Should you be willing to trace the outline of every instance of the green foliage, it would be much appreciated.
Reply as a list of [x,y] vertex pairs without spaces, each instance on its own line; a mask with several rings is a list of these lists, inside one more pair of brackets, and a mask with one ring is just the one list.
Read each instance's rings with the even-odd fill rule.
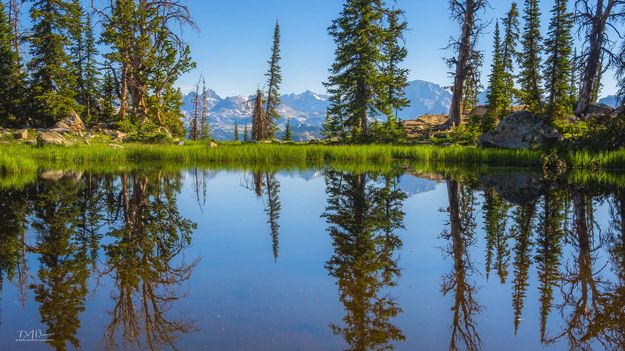
[[31,59],[27,67],[31,70],[30,92],[32,112],[35,126],[46,127],[51,126],[55,122],[70,115],[72,111],[78,111],[79,107],[75,100],[76,79],[70,57],[67,51],[70,44],[71,33],[70,32],[72,3],[66,0],[35,0],[31,6],[30,13],[33,24],[32,35],[30,35],[30,49]]
[[266,110],[264,116],[265,120],[262,127],[265,129],[265,135],[262,139],[270,139],[274,137],[277,128],[276,123],[277,119],[280,117],[277,108],[281,104],[280,93],[280,86],[282,82],[282,77],[280,63],[281,58],[280,51],[280,27],[278,21],[276,21],[273,39],[272,54],[270,60],[268,61],[269,69],[266,74],[268,89],[267,93]]
[[470,122],[459,125],[455,127],[447,134],[447,138],[442,140],[442,142],[451,143],[457,145],[462,145],[469,146],[476,145],[479,139],[483,132],[481,125],[477,123]]
[[552,13],[552,17],[549,28],[549,36],[545,43],[545,49],[548,55],[545,65],[544,75],[545,77],[545,86],[548,93],[547,109],[546,113],[548,119],[552,121],[566,117],[571,115],[573,111],[573,104],[571,100],[572,95],[570,82],[573,71],[571,54],[572,55],[573,38],[571,32],[573,25],[573,15],[567,11],[567,0],[556,0]]
[[0,126],[11,127],[19,127],[24,126],[26,122],[23,117],[24,112],[22,108],[24,89],[24,78],[20,68],[19,58],[13,46],[13,34],[8,22],[5,9],[4,4],[0,2]]
[[516,2],[512,2],[511,8],[503,20],[504,32],[504,38],[502,52],[503,70],[504,70],[506,91],[509,96],[511,103],[516,95],[514,77],[514,62],[517,57],[519,57],[519,53],[516,48],[520,38],[519,15],[518,6]]
[[400,20],[404,12],[400,10],[386,8],[384,2],[379,0],[367,1],[349,0],[344,3],[340,16],[332,22],[329,31],[336,45],[335,60],[330,70],[330,76],[325,84],[330,94],[330,106],[324,127],[324,137],[329,138],[336,138],[358,142],[371,139],[369,127],[372,120],[377,117],[384,116],[389,120],[394,118],[394,111],[403,108],[407,104],[403,91],[406,85],[407,72],[399,67],[399,63],[406,57],[405,49],[401,44],[402,34],[406,27],[405,22]]
[[292,135],[291,120],[289,119],[287,119],[285,130],[284,141],[292,141]]
[[495,30],[493,49],[493,61],[489,84],[488,103],[488,112],[487,117],[482,120],[482,131],[488,131],[493,130],[496,126],[497,122],[504,117],[509,111],[512,101],[512,95],[508,88],[506,80],[506,75],[503,57],[502,46],[500,35],[499,22],[497,22]]
[[525,9],[524,16],[525,24],[523,29],[522,42],[522,52],[519,56],[519,63],[521,70],[519,77],[520,89],[519,94],[519,98],[522,103],[528,106],[529,111],[538,114],[543,114],[543,102],[542,98],[543,94],[541,72],[541,60],[542,40],[540,22],[540,18],[541,14],[538,0],[525,0]]
[[620,114],[617,118],[612,118],[605,116],[595,116],[587,122],[580,122],[576,124],[577,133],[574,134],[572,139],[574,146],[601,151],[612,151],[625,149],[625,138],[622,137],[625,133],[625,114]]
[[233,136],[233,140],[235,141],[239,141],[239,137],[238,122],[235,122]]

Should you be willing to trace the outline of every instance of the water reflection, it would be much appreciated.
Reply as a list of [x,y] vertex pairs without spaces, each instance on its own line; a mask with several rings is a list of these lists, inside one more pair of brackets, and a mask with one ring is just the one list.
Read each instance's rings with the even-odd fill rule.
[[405,336],[399,328],[393,324],[393,320],[402,310],[389,290],[396,285],[401,274],[398,263],[397,251],[402,247],[402,241],[394,232],[403,226],[404,214],[402,210],[402,202],[406,197],[405,193],[398,189],[396,178],[389,176],[382,177],[381,185],[375,182],[375,177],[359,174],[351,174],[335,171],[326,171],[325,176],[328,204],[324,216],[329,224],[328,228],[334,250],[332,257],[326,264],[326,269],[335,280],[340,292],[339,298],[345,309],[342,326],[333,322],[330,327],[335,335],[341,335],[347,345],[347,350],[385,350],[392,349],[392,342],[404,340]]
[[[269,268],[261,266],[254,255],[236,256],[237,247],[249,244],[238,242],[236,234],[211,254],[219,257],[210,263],[221,272],[220,279],[228,281],[231,269],[236,276],[239,266],[256,266],[280,277],[258,281],[234,277],[234,286],[220,285],[221,281],[210,281],[214,301],[233,299],[241,306],[238,315],[224,323],[235,330],[239,324],[255,324],[254,315],[239,315],[255,309],[250,296],[260,295],[262,311],[276,311],[275,320],[292,318],[279,313],[283,306],[292,314],[318,303],[328,306],[339,305],[337,313],[322,316],[299,329],[347,350],[381,350],[418,348],[419,340],[432,338],[409,322],[423,318],[444,318],[445,337],[432,343],[440,349],[467,350],[493,349],[494,332],[488,318],[496,318],[500,338],[532,349],[550,345],[556,349],[625,349],[625,189],[617,184],[605,186],[569,179],[554,179],[531,173],[474,174],[468,171],[448,174],[424,185],[402,171],[389,174],[354,173],[326,169],[322,178],[302,177],[298,186],[310,180],[312,192],[326,189],[323,210],[305,214],[282,211],[317,193],[293,197],[293,181],[278,172],[259,171],[233,175],[196,169],[186,172],[145,171],[119,175],[98,175],[76,172],[40,172],[38,181],[18,188],[0,187],[0,292],[6,309],[10,288],[16,291],[14,300],[21,310],[35,312],[37,320],[29,320],[54,335],[46,344],[56,350],[94,347],[84,334],[96,334],[101,349],[195,349],[206,345],[191,335],[213,337],[214,332],[205,327],[213,322],[203,309],[189,317],[178,310],[190,311],[209,296],[189,289],[191,283],[214,278],[215,271],[200,266],[199,254],[189,254],[197,224],[217,208],[215,204],[231,196],[246,210],[227,218],[210,217],[212,221],[223,221],[221,229],[226,230],[255,217],[263,220],[273,247],[262,247],[262,257],[274,256]],[[416,239],[410,229],[428,224],[435,229],[436,248],[442,247],[444,256],[422,261],[437,277],[431,311],[416,308],[430,298],[401,284],[425,281],[402,258],[409,252],[404,243]],[[324,300],[328,288],[320,281],[317,294],[290,296],[290,281],[307,275],[337,285],[338,299],[334,291]],[[321,215],[325,228],[314,227],[311,251],[323,247],[307,262],[314,262],[313,268],[304,264],[308,252],[291,253],[302,245],[288,229],[302,230]],[[89,309],[95,303],[103,310],[100,330],[85,331]],[[505,292],[505,307],[484,297],[483,290]],[[236,176],[235,189],[214,190],[213,182]],[[416,222],[414,212],[405,210],[409,204],[428,211],[425,224]],[[253,193],[236,186],[240,179],[263,202],[241,203]],[[9,317],[0,314],[0,331],[17,328]],[[209,235],[196,252],[211,260],[204,252],[216,239]],[[436,194],[443,206],[427,203],[424,194]],[[418,191],[405,192],[407,178]],[[301,341],[292,336],[291,346]],[[416,242],[428,242],[420,236]]]
[[[176,338],[195,329],[191,320],[172,320],[168,314],[177,300],[184,296],[180,288],[189,279],[196,262],[184,263],[178,257],[190,243],[195,224],[179,213],[176,198],[182,184],[179,176],[164,175],[159,173],[147,175],[124,175],[119,177],[84,175],[80,173],[44,172],[39,181],[20,190],[2,190],[0,194],[0,265],[3,277],[11,281],[16,280],[25,301],[24,285],[31,290],[38,305],[40,320],[51,337],[46,341],[53,349],[82,348],[81,341],[77,335],[81,325],[81,314],[85,311],[89,279],[113,278],[115,291],[112,295],[114,305],[105,335],[105,348],[116,349],[122,343],[126,349],[138,348],[161,349],[165,346],[175,348]],[[38,267],[34,276],[28,273],[26,255],[37,255]],[[26,243],[27,222],[36,233],[35,243]],[[103,255],[104,265],[98,265],[99,255]]]

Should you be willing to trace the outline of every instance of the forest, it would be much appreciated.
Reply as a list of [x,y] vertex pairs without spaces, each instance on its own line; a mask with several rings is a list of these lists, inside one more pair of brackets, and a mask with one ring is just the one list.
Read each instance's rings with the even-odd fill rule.
[[[407,56],[405,33],[411,28],[397,2],[377,0],[347,0],[326,31],[335,43],[334,62],[329,63],[329,75],[324,83],[330,100],[320,140],[312,141],[324,144],[423,144],[498,147],[512,149],[573,150],[616,151],[625,146],[621,135],[625,128],[625,42],[621,34],[625,16],[625,0],[555,0],[547,27],[542,26],[540,0],[512,1],[505,18],[485,18],[485,9],[492,5],[486,0],[449,0],[449,18],[458,25],[445,49],[452,82],[450,110],[443,123],[428,128],[417,138],[396,115],[410,104],[405,92],[410,69],[403,64]],[[113,148],[123,148],[125,143],[183,144],[203,140],[210,147],[218,147],[212,138],[207,106],[206,76],[198,78],[192,113],[186,114],[181,111],[183,94],[176,81],[195,67],[190,45],[185,39],[184,30],[199,30],[186,1],[112,0],[87,4],[79,0],[7,0],[0,5],[0,133],[3,143],[64,145],[106,143]],[[291,120],[287,121],[285,131],[278,133],[276,122],[280,117],[280,92],[282,81],[281,25],[276,21],[263,88],[258,89],[252,101],[251,126],[234,125],[234,143],[292,143]],[[619,88],[617,109],[597,103],[606,74],[615,75]],[[492,66],[483,68],[484,56],[477,44],[480,40],[492,40]],[[478,94],[486,93],[487,105],[478,105]]]

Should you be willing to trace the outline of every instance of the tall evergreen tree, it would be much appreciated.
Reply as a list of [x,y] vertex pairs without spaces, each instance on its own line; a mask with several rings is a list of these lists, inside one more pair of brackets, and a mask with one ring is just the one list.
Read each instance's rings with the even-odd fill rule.
[[268,62],[269,66],[269,70],[266,74],[268,88],[267,93],[266,110],[264,116],[265,120],[263,124],[262,139],[270,139],[275,136],[276,126],[276,120],[280,117],[277,109],[281,102],[280,97],[280,85],[282,81],[282,77],[280,63],[281,58],[280,51],[280,27],[278,21],[276,21],[273,38],[273,42],[271,58]]
[[385,82],[385,74],[382,69],[386,61],[381,49],[387,38],[387,32],[384,27],[385,13],[383,0],[346,0],[340,16],[334,20],[328,30],[336,45],[335,54],[335,60],[330,69],[330,76],[325,84],[330,94],[331,105],[330,109],[333,120],[330,124],[336,127],[343,125],[351,136],[352,140],[357,141],[364,135],[368,135],[369,120],[377,116],[386,114],[390,109],[387,97],[387,86]]
[[88,13],[84,15],[83,35],[84,45],[84,54],[82,74],[82,84],[78,100],[83,106],[83,113],[85,117],[85,122],[90,123],[94,122],[98,117],[100,107],[98,101],[101,99],[98,86],[101,84],[97,58],[99,54],[96,45],[96,40],[93,29],[93,24],[92,15]]
[[571,57],[573,49],[573,40],[571,32],[573,24],[572,15],[567,9],[567,0],[556,0],[552,11],[552,17],[549,28],[549,36],[545,42],[545,48],[548,54],[548,57],[545,63],[545,69],[544,74],[548,96],[547,105],[547,118],[551,120],[555,120],[572,114],[572,106],[570,85],[570,81],[573,70]]
[[201,100],[202,100],[201,114],[200,125],[201,123],[200,132],[200,137],[202,140],[206,140],[210,138],[210,128],[208,118],[209,107],[208,106],[208,91],[206,85],[204,77],[202,80],[202,96]]
[[542,114],[544,109],[543,100],[543,92],[541,76],[541,62],[542,40],[540,29],[540,18],[541,14],[538,0],[525,0],[524,21],[525,21],[522,38],[522,50],[523,54],[519,56],[519,63],[521,70],[519,77],[520,89],[519,94],[519,98],[522,103],[527,105],[531,112]]
[[514,71],[515,71],[514,62],[519,55],[517,47],[520,37],[520,30],[518,6],[516,2],[513,2],[507,16],[503,20],[504,32],[505,32],[503,41],[502,56],[507,98],[512,105],[516,94],[515,90]]
[[503,58],[503,53],[499,23],[497,21],[495,30],[493,48],[493,62],[490,77],[488,99],[488,113],[484,118],[482,125],[484,131],[492,130],[496,125],[497,121],[504,117],[511,105],[510,96],[507,92],[505,69]]
[[71,36],[69,32],[71,23],[71,14],[68,10],[72,9],[72,3],[66,0],[35,0],[31,6],[30,13],[33,24],[32,33],[30,37],[30,49],[31,59],[28,66],[31,72],[30,91],[33,115],[35,120],[33,125],[40,126],[50,126],[56,121],[66,117],[78,109],[75,96],[76,79],[71,61],[67,51]]
[[247,143],[249,140],[249,135],[247,123],[244,126],[243,137],[243,141]]
[[388,108],[392,109],[386,112],[387,120],[385,124],[385,134],[388,141],[393,141],[404,137],[404,131],[397,115],[403,109],[411,103],[406,97],[405,90],[408,84],[408,78],[409,70],[399,66],[407,56],[407,50],[404,45],[404,38],[403,34],[409,24],[403,19],[404,11],[400,9],[392,9],[388,11],[388,27],[386,31],[387,37],[382,48],[386,61],[386,75],[388,94]]
[[23,113],[21,109],[23,89],[23,77],[21,71],[18,55],[14,48],[12,31],[7,20],[4,4],[0,1],[0,126],[11,127],[19,127],[25,124]]
[[[618,63],[617,71],[617,75],[619,79],[618,85],[620,89],[618,93],[618,102],[620,106],[625,108],[625,59],[621,59]],[[625,42],[623,42],[622,47],[620,58],[625,58]],[[625,114],[625,109],[622,109],[622,114]]]

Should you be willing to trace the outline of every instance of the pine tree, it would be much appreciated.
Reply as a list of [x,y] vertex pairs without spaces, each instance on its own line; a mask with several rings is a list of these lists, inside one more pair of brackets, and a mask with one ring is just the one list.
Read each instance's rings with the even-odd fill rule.
[[254,105],[252,115],[252,131],[251,136],[253,141],[260,141],[265,139],[264,127],[266,126],[265,121],[266,121],[265,114],[263,110],[263,94],[261,90],[257,89],[256,97],[254,100]]
[[233,139],[235,141],[239,141],[239,135],[238,126],[238,122],[235,122],[234,128],[234,132]]
[[383,51],[386,61],[386,76],[389,102],[388,106],[391,110],[386,112],[387,120],[385,124],[385,132],[387,141],[395,141],[405,137],[405,132],[397,116],[399,112],[410,104],[409,100],[406,97],[405,90],[408,84],[408,78],[409,70],[398,66],[404,61],[407,56],[407,50],[403,44],[404,40],[403,32],[407,29],[407,22],[402,19],[404,16],[404,11],[399,9],[391,9],[388,14],[388,20],[387,37],[383,46]]
[[[101,96],[99,104],[101,107],[100,112],[98,117],[98,121],[107,124],[111,124],[116,121],[117,87],[112,69],[106,68],[102,81],[102,86],[98,94]],[[110,67],[107,62],[104,67]]]
[[196,85],[195,93],[193,96],[193,106],[194,106],[190,129],[190,134],[189,138],[192,140],[199,140],[200,136],[200,116],[202,108],[202,99],[200,95],[200,81]]
[[511,104],[509,97],[506,91],[506,79],[502,45],[500,34],[499,22],[496,23],[493,47],[493,60],[491,73],[490,77],[488,99],[488,113],[483,120],[482,127],[484,131],[488,131],[494,129],[498,121],[505,116]]
[[[383,0],[349,0],[344,2],[343,8],[339,18],[334,20],[328,30],[336,45],[335,60],[330,69],[330,76],[325,84],[330,95],[330,107],[332,122],[327,121],[335,127],[342,125],[351,136],[353,141],[357,141],[368,134],[369,120],[377,116],[386,114],[390,109],[385,76],[383,70],[386,60],[381,50],[387,38],[386,28],[384,28],[385,12]],[[326,131],[337,136],[335,132]]]
[[545,45],[548,57],[545,63],[544,77],[546,82],[545,86],[548,94],[547,107],[547,118],[550,120],[556,120],[572,114],[572,106],[570,86],[570,81],[573,69],[571,57],[572,53],[572,42],[573,40],[571,32],[573,24],[572,15],[567,10],[567,0],[556,0],[553,8],[551,12],[552,16],[549,28],[549,36],[546,41]]
[[280,97],[280,85],[282,81],[282,77],[280,63],[281,58],[280,51],[280,27],[278,21],[276,21],[273,39],[272,54],[270,60],[268,61],[269,69],[266,75],[268,88],[267,95],[266,110],[264,116],[265,120],[263,124],[262,139],[270,139],[275,136],[276,126],[276,121],[280,117],[277,109],[281,102]]
[[32,108],[36,126],[46,127],[61,119],[65,118],[78,109],[78,105],[75,100],[76,79],[71,61],[67,51],[70,36],[71,14],[66,10],[71,8],[72,4],[65,0],[35,0],[30,10],[31,19],[33,23],[32,33],[30,37],[30,53],[32,58],[27,66],[31,70],[30,93],[32,100]]
[[525,0],[525,5],[524,18],[525,24],[522,38],[523,54],[519,56],[520,60],[519,64],[521,68],[519,79],[520,87],[519,98],[522,103],[526,105],[531,112],[542,114],[544,109],[543,102],[543,92],[541,80],[541,61],[542,39],[540,31],[540,17],[541,15],[538,0]]
[[507,15],[503,22],[505,32],[502,51],[503,68],[505,76],[505,90],[507,97],[511,104],[513,103],[515,95],[517,95],[515,90],[514,71],[514,64],[515,60],[519,55],[517,47],[520,38],[519,15],[518,6],[516,2],[513,2]]
[[284,141],[292,141],[292,133],[291,122],[290,118],[288,118],[286,123],[285,130]]
[[200,138],[203,140],[208,140],[210,137],[210,128],[208,118],[208,91],[206,87],[205,79],[202,79],[202,91],[201,106],[202,104],[201,111],[201,116],[200,125],[201,123],[200,132]]
[[[617,64],[617,76],[619,79],[618,84],[619,88],[618,97],[618,102],[621,107],[621,114],[625,116],[625,60],[621,60]],[[623,42],[620,56],[621,58],[625,57],[625,42]]]
[[98,101],[100,100],[100,96],[98,86],[101,85],[97,59],[99,53],[96,47],[96,41],[93,29],[92,16],[86,13],[83,27],[84,43],[84,66],[82,70],[83,76],[82,78],[83,84],[79,97],[79,101],[83,106],[84,114],[86,123],[94,122],[99,113]]
[[247,122],[244,126],[243,139],[243,141],[247,143],[248,141],[249,143],[249,136]]
[[7,19],[4,4],[0,1],[0,126],[9,127],[19,127],[24,126],[26,122],[21,109],[22,101],[22,95],[24,91],[23,82],[23,78],[19,62],[19,57],[14,48],[13,35],[12,30]]

